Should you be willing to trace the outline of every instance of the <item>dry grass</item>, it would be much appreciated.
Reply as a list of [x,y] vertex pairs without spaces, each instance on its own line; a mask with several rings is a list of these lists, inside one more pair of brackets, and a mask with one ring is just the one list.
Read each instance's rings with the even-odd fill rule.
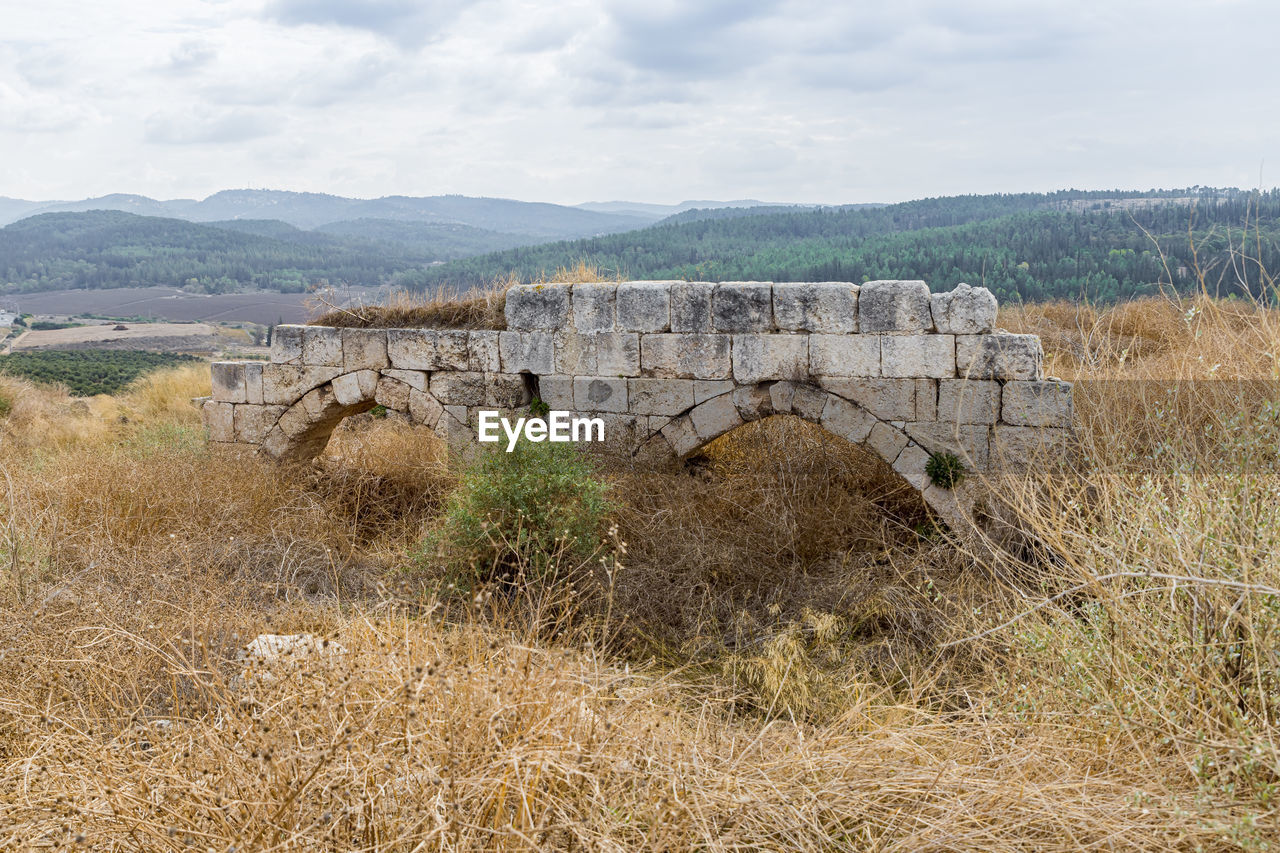
[[[405,291],[394,292],[384,304],[356,306],[345,308],[322,304],[323,311],[310,324],[319,326],[373,328],[420,328],[505,330],[505,293],[512,286],[521,282],[515,274],[494,281],[487,287],[471,290],[461,295],[441,291],[431,295]],[[550,274],[545,274],[529,283],[557,284],[561,283],[617,280],[582,260],[574,268],[561,268]]]
[[[728,849],[1265,850],[1278,835],[1277,673],[1280,403],[1269,385],[1192,381],[1215,377],[1272,380],[1280,341],[1273,311],[1201,300],[1082,310],[1056,304],[1004,314],[1002,324],[1043,334],[1057,373],[1078,380],[1083,454],[1071,476],[1023,476],[1000,484],[1057,561],[1052,564],[985,563],[952,546],[881,464],[802,423],[772,418],[723,437],[690,472],[607,469],[618,505],[616,538],[605,545],[608,606],[553,632],[525,614],[526,598],[459,598],[404,568],[455,481],[435,441],[401,422],[367,418],[340,432],[319,465],[287,469],[206,452],[187,399],[208,379],[171,373],[145,380],[120,399],[77,405],[57,393],[4,379],[0,392],[13,401],[0,441],[6,493],[0,504],[0,847],[7,849],[183,850]],[[346,649],[242,680],[235,650],[263,632],[315,632]]]

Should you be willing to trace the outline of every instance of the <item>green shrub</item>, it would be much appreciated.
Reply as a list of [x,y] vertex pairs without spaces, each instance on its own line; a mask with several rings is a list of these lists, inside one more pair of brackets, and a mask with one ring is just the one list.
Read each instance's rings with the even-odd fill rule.
[[931,455],[926,465],[926,471],[932,483],[942,488],[951,489],[965,478],[966,470],[961,460],[954,454],[947,452],[939,452]]
[[5,418],[12,412],[13,404],[11,399],[6,395],[0,392],[0,418]]
[[541,580],[567,557],[585,559],[597,548],[609,507],[606,484],[595,472],[590,460],[571,445],[520,441],[510,453],[495,449],[481,454],[468,468],[449,500],[441,525],[427,537],[421,557],[422,562],[466,573],[474,582],[509,581],[522,573],[527,580]]

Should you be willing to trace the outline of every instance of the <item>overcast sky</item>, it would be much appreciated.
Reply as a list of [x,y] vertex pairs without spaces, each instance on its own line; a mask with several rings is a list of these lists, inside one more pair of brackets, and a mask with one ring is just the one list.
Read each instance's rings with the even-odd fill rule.
[[316,191],[363,197],[457,193],[568,203],[617,199],[660,202],[705,198],[837,203],[896,200],[971,192],[1204,185],[1275,186],[1280,169],[1280,70],[1274,60],[1280,12],[1277,0],[718,0],[110,0],[0,0],[0,196],[42,199],[134,192],[162,198],[202,197],[220,189],[248,187]]

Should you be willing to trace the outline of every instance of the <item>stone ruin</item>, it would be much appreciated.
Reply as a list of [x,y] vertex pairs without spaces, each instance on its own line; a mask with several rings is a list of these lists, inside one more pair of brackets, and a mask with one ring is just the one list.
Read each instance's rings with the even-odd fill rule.
[[[777,414],[795,415],[874,452],[922,495],[926,503],[954,529],[976,520],[982,475],[1030,464],[1038,457],[1062,454],[1072,423],[1071,385],[1044,375],[1039,337],[995,330],[996,300],[989,290],[961,284],[949,292],[931,293],[923,281],[824,282],[810,283],[639,281],[515,286],[505,296],[506,330],[380,329],[282,325],[274,329],[270,362],[214,362],[212,399],[202,408],[211,441],[251,448],[279,461],[305,460],[320,454],[340,420],[380,405],[405,414],[454,446],[475,442],[479,411],[525,414],[535,397],[550,408],[603,419],[608,444],[617,452],[653,460],[682,459],[745,422]],[[971,475],[950,489],[934,483],[926,469],[933,454],[952,453]]]

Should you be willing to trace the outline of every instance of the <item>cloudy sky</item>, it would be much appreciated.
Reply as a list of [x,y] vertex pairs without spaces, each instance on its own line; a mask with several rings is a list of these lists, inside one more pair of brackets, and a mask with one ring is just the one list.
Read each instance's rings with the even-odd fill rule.
[[134,192],[165,198],[202,197],[223,188],[254,187],[328,192],[364,197],[458,193],[571,203],[616,199],[662,202],[701,198],[826,202],[888,201],[965,192],[1204,185],[1276,186],[1280,172],[1280,71],[1273,60],[1280,5],[1273,0],[565,0],[38,0],[0,0],[0,196],[42,199]]

